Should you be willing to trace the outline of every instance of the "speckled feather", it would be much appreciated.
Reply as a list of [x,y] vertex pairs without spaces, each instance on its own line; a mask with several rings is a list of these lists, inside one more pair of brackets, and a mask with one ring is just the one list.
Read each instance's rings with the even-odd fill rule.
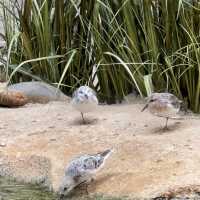
[[95,110],[97,105],[98,105],[98,100],[96,96],[96,94],[94,90],[87,86],[81,86],[73,93],[72,98],[72,104],[74,108],[83,113],[91,112],[91,111]]
[[100,168],[104,161],[106,157],[111,151],[112,150],[107,150],[102,153],[98,153],[93,155],[83,155],[72,160],[69,165],[66,169],[66,174],[70,174],[72,176],[78,176],[85,173],[93,173],[97,171]]
[[92,180],[92,175],[102,168],[105,163],[106,159],[108,158],[112,151],[110,149],[96,154],[90,155],[84,155],[74,158],[65,169],[65,174],[58,193],[66,195],[67,194],[75,187],[80,184],[86,182],[90,182],[91,178]]
[[148,99],[147,103],[149,111],[153,114],[160,116],[167,117],[172,117],[180,110],[180,106],[182,101],[181,101],[174,95],[170,93],[152,93],[152,94]]

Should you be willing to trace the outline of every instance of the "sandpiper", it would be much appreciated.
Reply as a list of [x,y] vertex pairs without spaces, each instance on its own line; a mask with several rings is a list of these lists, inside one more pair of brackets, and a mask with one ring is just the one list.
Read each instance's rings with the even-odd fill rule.
[[84,118],[84,113],[87,113],[92,111],[95,110],[98,104],[98,100],[96,94],[94,90],[87,86],[82,86],[75,90],[75,91],[72,96],[72,103],[73,107],[79,111],[80,111],[82,117],[83,123],[87,123],[86,122]]
[[65,196],[77,186],[84,183],[90,183],[93,179],[93,175],[103,167],[107,158],[109,157],[113,150],[109,149],[92,155],[86,154],[88,155],[83,155],[73,159],[66,168],[65,171],[64,177],[60,186],[59,191],[60,198],[62,198]]
[[176,116],[180,109],[182,101],[180,100],[174,95],[170,93],[153,93],[146,99],[148,99],[147,102],[142,110],[143,111],[146,109],[148,109],[152,114],[157,116],[166,118],[166,122],[164,127],[164,131],[168,129],[167,125],[169,117],[170,118],[172,118]]

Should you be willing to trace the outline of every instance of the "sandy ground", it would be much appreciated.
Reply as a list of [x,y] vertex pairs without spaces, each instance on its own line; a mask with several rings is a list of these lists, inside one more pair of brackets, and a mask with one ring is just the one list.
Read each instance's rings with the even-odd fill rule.
[[39,104],[29,104],[23,107],[14,109],[0,108],[0,173],[11,175],[15,177],[20,178],[28,182],[32,181],[45,182],[45,184],[52,184],[53,189],[57,190],[64,172],[64,168],[70,159],[80,154],[87,153],[95,153],[110,148],[114,148],[114,152],[104,167],[97,175],[96,180],[89,188],[90,194],[102,193],[111,196],[128,196],[141,198],[144,197],[154,197],[171,189],[193,185],[194,186],[200,185],[200,124],[198,118],[194,119],[190,117],[186,117],[182,120],[169,120],[170,131],[166,132],[162,132],[161,128],[163,127],[165,120],[154,116],[147,112],[140,112],[143,105],[141,102],[123,105],[101,105],[95,112],[87,114],[87,119],[92,123],[85,125],[80,124],[80,114],[73,109],[70,104],[62,102],[51,102],[45,105]]

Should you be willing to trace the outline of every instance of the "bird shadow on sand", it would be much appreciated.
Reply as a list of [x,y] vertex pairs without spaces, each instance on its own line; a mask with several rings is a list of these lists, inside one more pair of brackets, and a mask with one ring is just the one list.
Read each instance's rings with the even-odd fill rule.
[[116,173],[110,173],[112,174],[107,174],[104,176],[96,178],[98,179],[94,179],[94,180],[91,184],[90,183],[88,187],[89,191],[90,192],[94,192],[98,186],[99,186],[105,182],[106,182],[110,181],[108,180],[117,175],[117,173]]
[[180,128],[181,126],[182,128],[182,124],[184,124],[179,121],[178,121],[176,122],[175,122],[169,125],[168,126],[167,128],[161,127],[157,127],[152,129],[151,132],[153,134],[161,134],[159,135],[166,133],[171,133],[176,130]]
[[77,118],[71,122],[71,125],[76,126],[82,126],[93,125],[97,124],[98,120],[97,118],[89,119],[88,118],[84,120],[86,121],[84,123],[83,120],[81,118]]

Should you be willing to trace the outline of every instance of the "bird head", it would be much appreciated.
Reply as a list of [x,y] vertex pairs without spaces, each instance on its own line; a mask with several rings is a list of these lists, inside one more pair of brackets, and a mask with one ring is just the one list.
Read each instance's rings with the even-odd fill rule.
[[142,112],[148,108],[149,104],[153,103],[153,102],[157,101],[157,99],[156,95],[153,95],[153,94],[147,98],[147,102],[141,111]]
[[72,177],[65,175],[60,185],[58,192],[59,198],[62,199],[71,192],[76,185]]
[[94,96],[96,96],[95,92],[90,88],[87,86],[82,86],[75,91],[75,95],[82,101],[86,101],[93,97]]

